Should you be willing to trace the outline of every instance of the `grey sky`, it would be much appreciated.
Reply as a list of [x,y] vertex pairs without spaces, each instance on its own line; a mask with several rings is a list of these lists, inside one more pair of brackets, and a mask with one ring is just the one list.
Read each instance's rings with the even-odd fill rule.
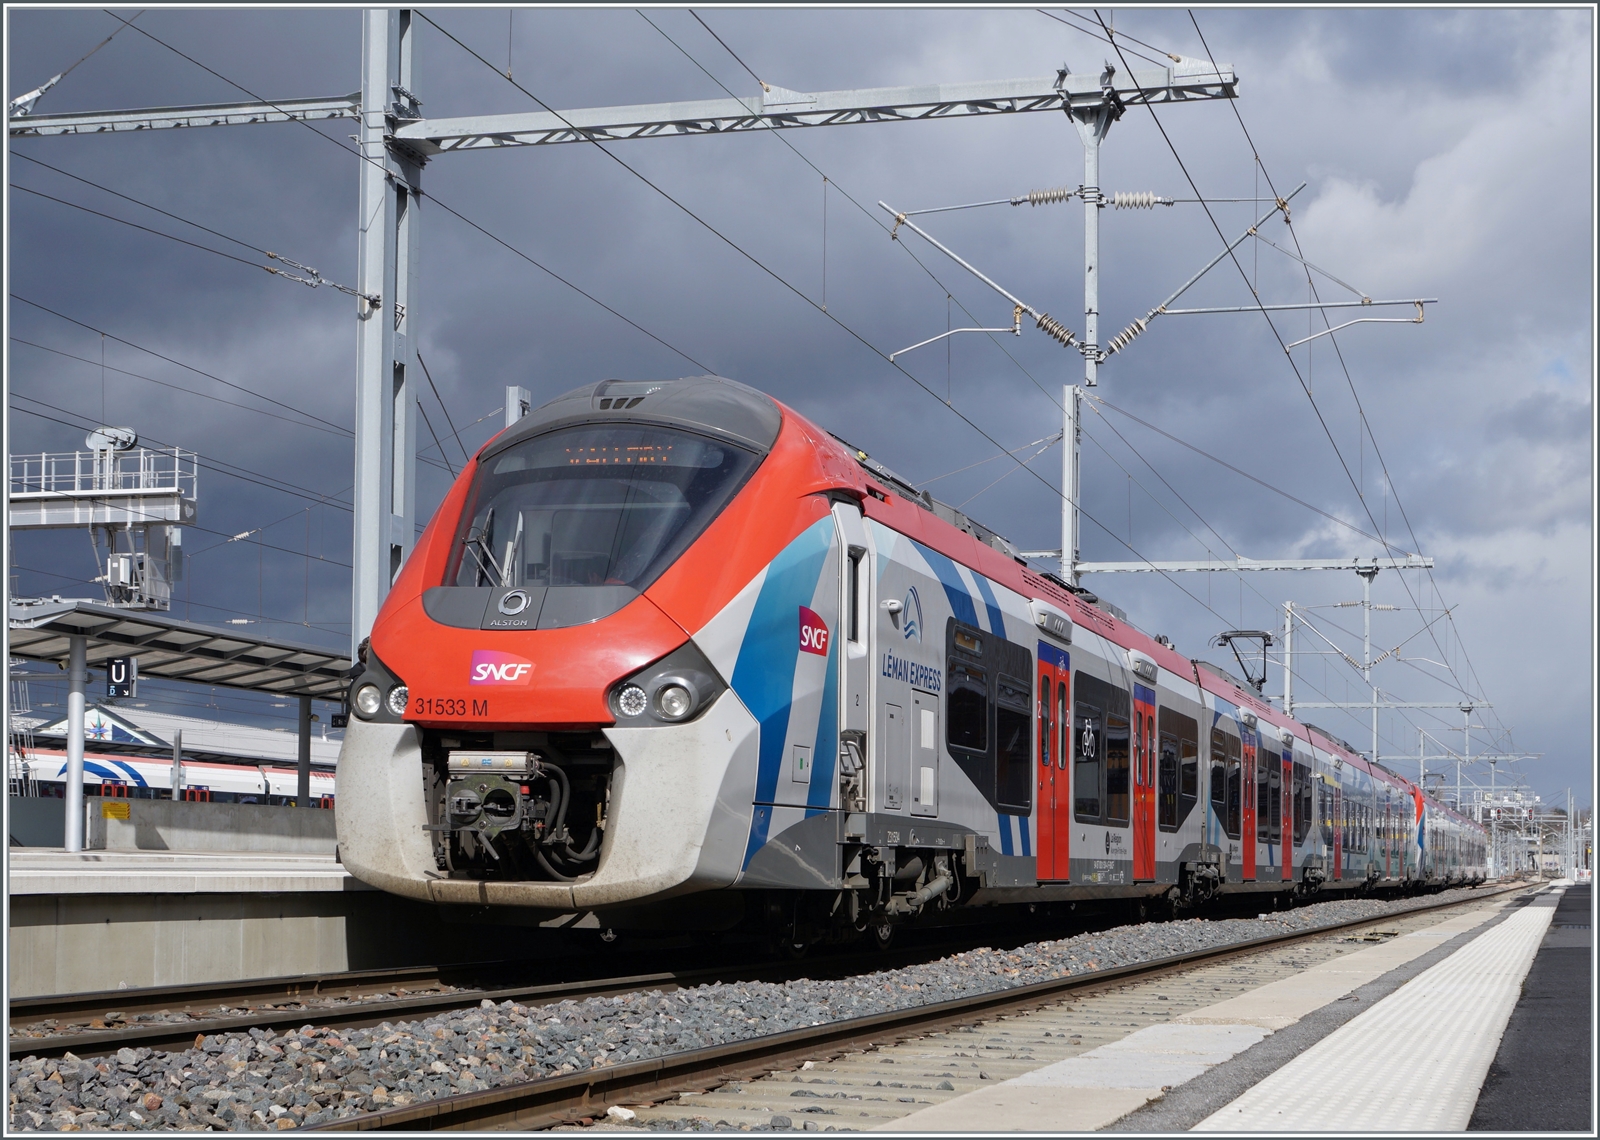
[[[1473,742],[1546,754],[1517,767],[1547,800],[1569,787],[1587,804],[1593,758],[1593,23],[1591,10],[1196,10],[1211,51],[1238,70],[1240,99],[1157,112],[1190,177],[1210,197],[1265,195],[1235,108],[1279,191],[1307,180],[1291,215],[1306,258],[1374,297],[1438,296],[1424,326],[1356,326],[1330,341],[1293,353],[1310,400],[1261,316],[1168,317],[1102,369],[1101,398],[1364,530],[1436,557],[1434,576],[1380,574],[1373,597],[1403,610],[1374,616],[1374,645],[1391,648],[1447,604],[1458,608],[1375,674],[1394,700],[1455,700],[1457,683],[1495,705]],[[919,481],[995,455],[942,399],[1010,448],[1058,431],[1061,385],[1081,374],[1081,362],[1029,327],[1021,338],[960,337],[902,360],[931,396],[592,145],[443,155],[425,169],[426,190],[709,368],[765,389]],[[786,142],[827,174],[827,311],[884,353],[923,339],[955,323],[1006,324],[1009,307],[913,236],[892,244],[873,202],[915,209],[1081,182],[1081,145],[1059,113],[617,144],[615,153],[809,298],[822,299],[823,180]],[[12,189],[7,259],[11,293],[341,426],[352,423],[353,302]],[[304,497],[349,498],[350,438],[203,377],[108,339],[106,365],[259,409],[245,410],[107,370],[104,417],[246,473],[201,472],[201,527],[188,535],[191,617],[266,616],[265,630],[340,643],[348,622],[349,511]],[[292,124],[13,143],[7,180],[260,262],[252,253],[26,162],[27,155],[353,283],[356,159],[339,147],[352,123]],[[491,434],[506,383],[525,384],[539,401],[595,378],[681,376],[701,369],[425,202],[421,349],[470,451]],[[765,81],[801,91],[1099,70],[1112,49],[1032,10],[893,10],[704,9],[704,19]],[[1376,545],[1109,410],[1087,421],[1083,541],[1085,558],[1371,555]],[[756,90],[753,79],[684,9],[632,10],[517,9],[509,57],[515,79],[555,108],[723,96],[668,38],[740,96]],[[267,98],[343,94],[360,86],[358,10],[154,9],[137,26]],[[1284,600],[1321,606],[1361,596],[1353,574],[1101,578],[1088,583],[1187,653],[1229,663],[1206,641],[1222,627],[1278,628]],[[8,372],[12,452],[73,449],[103,412],[99,335],[13,299]],[[1081,205],[939,214],[926,225],[1017,294],[1081,330]],[[1102,214],[1104,336],[1146,311],[1213,255],[1220,240],[1200,206]],[[38,112],[207,102],[240,92],[137,32],[126,31],[43,98]],[[1033,462],[1042,480],[999,458],[930,485],[1028,549],[1059,545],[1059,447]],[[29,90],[78,58],[116,26],[100,9],[8,9],[7,95]],[[533,109],[530,99],[423,23],[415,84],[428,116]],[[1149,112],[1133,108],[1111,132],[1102,155],[1102,187],[1194,196]],[[26,594],[92,594],[93,563],[84,537],[22,535],[14,543],[17,589]],[[1165,51],[1205,55],[1186,12],[1119,8],[1116,27]],[[424,10],[501,69],[507,64],[507,9]],[[1419,726],[1460,747],[1460,713],[1384,717],[1381,751],[1411,775]],[[1306,300],[1304,271],[1268,247],[1245,245],[1240,259],[1266,300]],[[1304,658],[1299,699],[1361,700],[1359,677],[1333,657]],[[1238,271],[1224,262],[1185,300],[1247,304]],[[1317,625],[1358,655],[1360,610],[1322,609]],[[1366,748],[1365,718],[1323,711],[1311,718]],[[424,518],[449,485],[445,469],[422,465]],[[1231,237],[1248,224],[1251,206],[1215,205],[1216,222]],[[1300,315],[1278,322],[1286,341],[1319,328]],[[259,544],[222,538],[269,522]],[[1261,232],[1293,248],[1280,218]]]

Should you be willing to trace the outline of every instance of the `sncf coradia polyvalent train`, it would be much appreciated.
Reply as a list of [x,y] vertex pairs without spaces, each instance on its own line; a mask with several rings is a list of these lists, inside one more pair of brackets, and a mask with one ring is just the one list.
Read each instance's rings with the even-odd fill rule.
[[1330,735],[1291,719],[1217,668],[1185,658],[1085,591],[1028,568],[1008,541],[908,484],[791,409],[730,379],[704,377],[654,382],[601,381],[547,403],[490,441],[461,473],[393,585],[348,692],[352,716],[339,761],[336,809],[342,862],[370,885],[416,899],[591,914],[616,927],[650,913],[685,926],[769,915],[791,944],[888,932],[902,920],[971,916],[970,907],[1091,901],[1171,912],[1225,894],[1423,889],[1483,879],[1483,830]]

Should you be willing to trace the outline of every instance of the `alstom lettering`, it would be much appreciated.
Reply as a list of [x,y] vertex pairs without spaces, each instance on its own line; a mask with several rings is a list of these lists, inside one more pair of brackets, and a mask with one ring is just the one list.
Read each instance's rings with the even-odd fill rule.
[[942,692],[942,673],[939,669],[930,667],[899,657],[892,653],[885,653],[881,669],[882,676],[888,679],[905,682],[916,688],[935,693]]

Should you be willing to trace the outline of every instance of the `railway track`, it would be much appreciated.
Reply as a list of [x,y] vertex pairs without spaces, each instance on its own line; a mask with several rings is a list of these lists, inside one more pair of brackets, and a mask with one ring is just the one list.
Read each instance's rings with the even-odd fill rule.
[[[250,982],[205,983],[11,999],[7,1056],[61,1057],[69,1052],[81,1057],[107,1056],[123,1048],[179,1049],[191,1047],[199,1036],[253,1030],[281,1030],[311,1023],[330,1029],[367,1028],[388,1021],[412,1020],[492,1001],[537,1005],[724,982],[782,980],[795,970],[795,962],[731,961],[709,967],[673,969],[555,982],[530,982],[526,960],[287,976]],[[931,939],[886,952],[844,953],[814,958],[806,964],[810,975],[824,977],[903,967],[979,945],[1006,945],[994,933],[954,928],[957,936]],[[541,977],[567,969],[579,973],[593,963],[537,962]],[[1013,932],[1018,943],[1042,937],[1039,930]]]
[[823,1063],[842,1054],[864,1051],[1051,1005],[1065,996],[1113,988],[1134,979],[1151,978],[1361,927],[1381,926],[1404,916],[1464,905],[1528,887],[1520,883],[1482,893],[1476,899],[1426,903],[1380,916],[1368,916],[967,997],[665,1055],[356,1115],[313,1126],[322,1131],[540,1129],[603,1115],[608,1104],[648,1104],[800,1066],[805,1062]]

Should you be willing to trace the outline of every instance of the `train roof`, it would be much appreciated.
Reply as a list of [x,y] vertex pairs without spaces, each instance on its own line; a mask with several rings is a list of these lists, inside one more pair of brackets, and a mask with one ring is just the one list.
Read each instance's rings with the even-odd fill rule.
[[491,440],[479,454],[480,460],[529,438],[563,426],[614,422],[616,412],[626,411],[628,421],[657,423],[720,437],[765,455],[774,445],[782,425],[782,410],[771,397],[739,382],[717,375],[646,381],[608,379],[574,389],[538,407]]

